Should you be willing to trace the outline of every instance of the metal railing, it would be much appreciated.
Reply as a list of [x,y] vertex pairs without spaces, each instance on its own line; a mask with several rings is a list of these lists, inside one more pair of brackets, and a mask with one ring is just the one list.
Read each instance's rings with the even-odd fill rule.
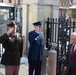
[[57,75],[62,75],[63,72],[62,71],[63,68],[62,67],[64,64],[65,63],[61,61],[64,60],[65,61],[68,49],[68,47],[67,47],[70,42],[70,34],[75,31],[76,31],[76,24],[75,20],[69,20],[71,19],[67,20],[66,20],[62,18],[57,19],[51,18],[47,18],[46,25],[47,23],[46,35],[47,33],[46,38],[46,46],[48,49],[49,50],[53,48],[57,51]]

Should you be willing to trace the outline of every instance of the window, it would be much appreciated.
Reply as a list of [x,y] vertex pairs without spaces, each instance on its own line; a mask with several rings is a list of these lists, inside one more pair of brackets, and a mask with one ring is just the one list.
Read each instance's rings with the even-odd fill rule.
[[73,0],[70,0],[72,4],[73,4]]
[[9,3],[13,2],[11,1],[13,0],[9,0]]
[[72,13],[71,14],[74,19],[76,19],[76,10],[74,9],[70,11],[72,11]]
[[0,0],[0,2],[3,2],[3,0]]
[[73,4],[73,0],[69,0],[69,3],[72,4]]

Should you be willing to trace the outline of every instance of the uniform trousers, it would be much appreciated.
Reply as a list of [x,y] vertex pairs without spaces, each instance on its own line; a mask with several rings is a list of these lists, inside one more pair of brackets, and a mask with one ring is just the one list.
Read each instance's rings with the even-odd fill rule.
[[42,61],[41,60],[35,61],[37,60],[30,60],[29,63],[29,75],[41,75],[41,71]]
[[19,66],[5,66],[5,75],[18,75],[19,71]]

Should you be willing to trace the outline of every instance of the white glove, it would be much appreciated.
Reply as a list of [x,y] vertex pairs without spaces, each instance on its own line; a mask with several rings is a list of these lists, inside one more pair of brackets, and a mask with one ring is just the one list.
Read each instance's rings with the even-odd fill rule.
[[14,28],[10,28],[7,32],[7,36],[8,35],[12,32]]
[[40,37],[38,36],[34,39],[36,40]]

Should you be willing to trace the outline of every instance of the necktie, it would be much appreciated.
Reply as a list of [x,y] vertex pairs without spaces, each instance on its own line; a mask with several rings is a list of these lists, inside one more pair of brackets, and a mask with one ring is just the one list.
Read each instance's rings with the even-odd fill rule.
[[71,56],[75,55],[74,54],[74,46],[73,44],[71,51]]

